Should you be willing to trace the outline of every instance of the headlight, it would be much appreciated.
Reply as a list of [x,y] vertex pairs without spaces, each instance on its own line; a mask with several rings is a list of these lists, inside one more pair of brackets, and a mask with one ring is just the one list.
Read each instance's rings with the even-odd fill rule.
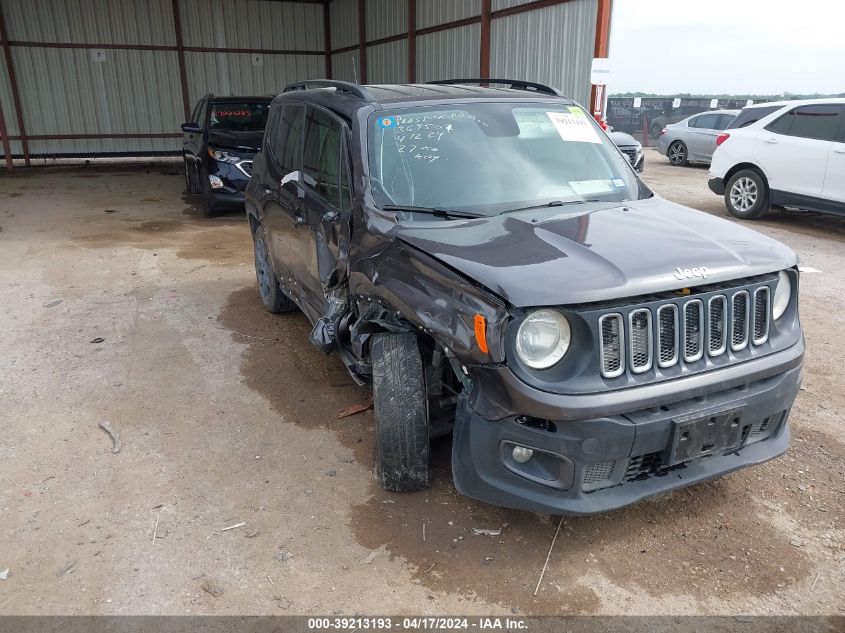
[[779,280],[774,294],[773,303],[773,315],[774,319],[778,319],[784,314],[788,307],[792,292],[791,280],[789,274],[785,271],[779,272]]
[[557,311],[549,310],[537,310],[529,315],[520,325],[516,337],[516,350],[519,357],[525,364],[534,369],[546,369],[560,361],[566,353],[570,345],[571,337],[571,330],[567,319]]
[[221,162],[233,164],[239,161],[240,157],[221,150],[209,147],[207,151],[209,156],[215,160]]

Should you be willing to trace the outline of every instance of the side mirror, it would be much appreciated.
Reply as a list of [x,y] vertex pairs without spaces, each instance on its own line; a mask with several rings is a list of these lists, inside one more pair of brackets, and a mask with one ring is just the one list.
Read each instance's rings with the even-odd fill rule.
[[190,134],[197,134],[201,132],[201,128],[197,123],[193,122],[186,122],[180,125],[183,132]]

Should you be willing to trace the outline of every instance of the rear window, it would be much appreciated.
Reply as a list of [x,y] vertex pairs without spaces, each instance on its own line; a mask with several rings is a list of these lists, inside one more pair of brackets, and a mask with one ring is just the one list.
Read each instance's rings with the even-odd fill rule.
[[209,124],[210,129],[215,130],[239,131],[247,132],[264,130],[269,110],[270,102],[240,102],[228,101],[224,102],[212,103]]
[[758,121],[781,108],[783,106],[763,106],[763,107],[744,108],[726,129],[733,129],[746,127]]
[[834,141],[838,139],[839,128],[845,115],[845,106],[821,104],[797,107],[783,115],[766,127],[767,130],[780,134],[818,140]]

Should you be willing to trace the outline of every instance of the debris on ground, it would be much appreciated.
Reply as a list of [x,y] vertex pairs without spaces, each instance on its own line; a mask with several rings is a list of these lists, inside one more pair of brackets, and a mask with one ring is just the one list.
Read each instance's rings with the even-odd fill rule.
[[309,489],[304,490],[304,492],[305,495],[309,495],[313,494],[313,490]]
[[100,337],[96,337],[92,339],[91,339],[90,343],[93,344],[97,344],[102,343],[106,340],[104,338]]
[[284,610],[288,610],[292,603],[292,601],[288,599],[284,596],[278,595],[274,595],[273,598],[278,604],[279,608]]
[[9,568],[3,569],[5,570],[0,571],[0,580],[7,580],[9,575]]
[[58,299],[50,302],[44,305],[45,308],[50,308],[55,307],[62,303],[63,301],[62,299]]
[[112,441],[112,453],[114,454],[118,453],[121,449],[122,445],[118,432],[114,429],[109,421],[104,421],[99,423],[99,427],[105,431],[110,437]]
[[246,523],[244,522],[240,522],[230,526],[222,528],[221,532],[222,531],[226,531],[242,527],[246,525]]
[[57,578],[62,576],[73,568],[77,564],[78,560],[72,560],[74,561],[69,561],[58,570],[57,570],[56,574]]
[[86,519],[86,520],[78,524],[77,527],[82,527],[86,525],[91,522],[91,519]]
[[501,528],[497,529],[471,528],[473,535],[500,536],[502,532]]
[[326,475],[329,477],[334,477],[337,475],[337,471],[335,470],[331,470],[326,473]]
[[374,406],[373,399],[369,398],[368,400],[362,403],[350,405],[338,411],[336,415],[337,419],[341,419],[355,415],[366,411],[370,409]]
[[260,531],[254,531],[247,534],[246,533],[246,538],[253,538],[257,537],[260,533]]
[[210,595],[215,598],[219,598],[224,593],[224,589],[212,579],[206,578],[201,584],[201,588]]
[[285,550],[281,550],[274,555],[275,560],[282,562],[286,562],[293,558],[295,555]]
[[361,560],[361,564],[371,564],[383,552],[379,549],[376,550],[372,550],[365,558]]

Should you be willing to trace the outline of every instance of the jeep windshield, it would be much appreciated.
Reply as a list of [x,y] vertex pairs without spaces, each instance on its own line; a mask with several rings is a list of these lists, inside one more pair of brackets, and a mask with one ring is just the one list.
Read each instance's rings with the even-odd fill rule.
[[376,204],[391,211],[405,206],[409,211],[430,209],[462,211],[487,216],[528,208],[547,206],[576,208],[580,202],[624,202],[652,195],[635,175],[626,160],[583,109],[577,105],[497,102],[453,105],[375,112],[369,120],[368,152],[371,187]]
[[235,132],[255,132],[264,130],[270,103],[269,101],[223,101],[212,103],[209,124],[211,130]]

